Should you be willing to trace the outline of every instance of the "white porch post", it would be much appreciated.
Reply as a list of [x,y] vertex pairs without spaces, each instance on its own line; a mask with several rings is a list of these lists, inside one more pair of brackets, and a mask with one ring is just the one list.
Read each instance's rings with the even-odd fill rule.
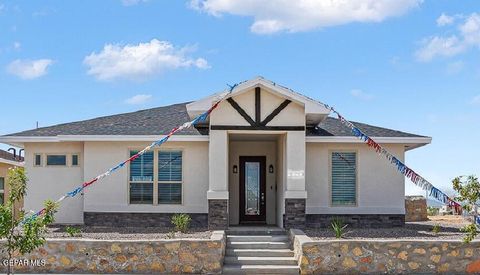
[[284,228],[301,228],[305,227],[306,217],[306,201],[307,195],[305,177],[306,147],[305,138],[305,131],[288,131],[286,137],[285,151],[286,169],[286,180],[285,203],[285,213]]
[[208,223],[210,229],[224,229],[228,228],[228,197],[229,199],[228,186],[228,136],[227,131],[219,130],[210,130],[209,151],[209,189],[207,193],[208,205]]

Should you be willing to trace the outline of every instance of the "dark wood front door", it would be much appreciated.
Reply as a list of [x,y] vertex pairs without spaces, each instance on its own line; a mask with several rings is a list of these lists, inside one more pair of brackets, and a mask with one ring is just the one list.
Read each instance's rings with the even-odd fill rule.
[[247,223],[252,222],[265,223],[266,219],[266,156],[240,156],[240,177],[239,182],[240,192],[240,223]]

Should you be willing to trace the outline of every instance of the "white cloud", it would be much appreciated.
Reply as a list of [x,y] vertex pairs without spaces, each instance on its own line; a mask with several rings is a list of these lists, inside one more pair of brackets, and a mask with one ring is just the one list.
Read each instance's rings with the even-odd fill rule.
[[167,71],[181,68],[196,67],[201,69],[205,69],[209,68],[208,62],[203,58],[194,59],[185,55],[194,50],[194,47],[177,48],[168,41],[161,41],[154,39],[149,42],[123,46],[116,44],[109,44],[105,45],[102,51],[98,53],[94,52],[84,58],[84,62],[88,67],[88,74],[94,76],[100,80],[111,80],[119,78],[137,79],[141,79]]
[[425,62],[430,61],[438,56],[449,57],[457,55],[475,47],[480,47],[480,13],[473,13],[467,17],[463,22],[457,26],[458,33],[447,36],[433,36],[423,39],[421,43],[422,46],[416,53],[417,60]]
[[242,16],[250,16],[254,18],[254,21],[250,28],[252,32],[260,34],[267,34],[285,31],[288,32],[296,32],[313,30],[321,28],[345,24],[355,22],[380,22],[389,17],[402,15],[409,10],[418,6],[424,1],[422,0],[331,0],[325,1],[303,0],[292,1],[288,0],[190,0],[190,7],[205,12],[214,16],[219,16],[223,14],[230,14]]
[[436,22],[438,26],[444,26],[449,25],[454,23],[455,19],[453,16],[449,16],[443,13],[437,18]]
[[480,106],[480,94],[472,98],[473,99],[469,102],[473,105]]
[[372,100],[374,97],[373,95],[365,92],[359,89],[354,89],[350,91],[350,95],[361,100],[368,101]]
[[143,94],[139,94],[125,100],[125,103],[132,105],[136,105],[143,104],[147,102],[152,99],[152,95]]
[[122,0],[122,4],[125,6],[131,6],[139,4],[141,2],[146,2],[149,0]]
[[54,62],[50,59],[28,60],[23,60],[17,59],[10,63],[7,67],[7,72],[14,75],[26,80],[33,79],[40,77],[47,74],[48,68]]

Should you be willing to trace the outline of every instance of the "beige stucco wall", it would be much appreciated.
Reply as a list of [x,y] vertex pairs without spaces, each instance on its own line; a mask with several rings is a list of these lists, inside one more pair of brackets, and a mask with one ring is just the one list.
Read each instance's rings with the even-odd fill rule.
[[[306,161],[306,176],[308,197],[307,200],[307,214],[405,214],[404,198],[405,190],[405,180],[403,176],[395,170],[395,168],[373,150],[364,144],[330,143],[307,143]],[[330,207],[330,165],[329,154],[332,150],[352,150],[357,152],[357,161],[358,165],[357,178],[357,207]],[[403,145],[392,145],[384,144],[385,148],[389,150],[401,160],[404,161],[404,150]]]
[[[240,168],[239,159],[240,156],[266,156],[266,218],[267,224],[276,224],[276,217],[275,213],[276,209],[276,193],[275,186],[277,169],[276,168],[276,141],[230,141],[229,162],[229,206],[230,224],[239,224],[239,183],[240,171],[234,175],[232,167],[235,165]],[[274,173],[269,173],[268,168],[272,164],[274,167]]]
[[286,163],[284,155],[285,155],[285,135],[279,135],[276,146],[277,154],[277,163],[276,174],[277,186],[276,209],[276,223],[278,227],[283,227],[283,215],[285,211],[285,206],[284,193],[286,189],[285,185],[286,179],[286,173],[283,171],[286,171]]
[[[148,212],[157,213],[161,212],[168,213],[176,212],[197,213],[208,213],[206,195],[208,188],[208,142],[177,142],[171,141],[161,146],[163,150],[174,149],[183,151],[183,201],[182,205],[147,205],[129,204],[128,165],[125,169],[121,169],[99,182],[91,186],[84,195],[85,204],[84,208],[86,212]],[[142,149],[150,143],[138,142],[85,142],[85,161],[88,165],[85,166],[85,178],[90,179],[104,172],[111,167],[129,157],[129,150]]]
[[[49,199],[56,200],[68,192],[81,185],[83,181],[83,143],[77,142],[65,142],[63,143],[29,143],[25,144],[25,167],[29,180],[27,184],[27,194],[25,198],[24,207],[26,211],[32,210],[37,211],[42,208],[44,200]],[[83,223],[83,196],[78,194],[75,198],[71,198],[64,200],[58,212],[55,217],[58,223]],[[80,154],[80,165],[77,167],[47,167],[45,154]],[[33,163],[34,159],[34,154],[42,154],[43,167],[34,167]],[[67,163],[71,162],[68,157]]]

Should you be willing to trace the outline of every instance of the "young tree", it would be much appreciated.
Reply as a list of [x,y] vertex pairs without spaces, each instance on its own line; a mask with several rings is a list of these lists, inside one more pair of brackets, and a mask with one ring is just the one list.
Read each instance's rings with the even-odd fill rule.
[[8,197],[5,201],[5,205],[0,205],[0,239],[6,239],[6,245],[2,247],[2,253],[6,252],[8,261],[7,266],[7,273],[11,274],[13,271],[10,263],[13,258],[14,253],[17,252],[21,255],[31,252],[45,243],[45,235],[47,231],[47,225],[51,224],[54,220],[54,213],[56,212],[57,206],[55,202],[49,201],[44,202],[45,211],[44,215],[30,219],[26,222],[22,222],[25,216],[24,210],[20,210],[16,214],[15,205],[22,200],[26,193],[26,186],[27,178],[23,168],[18,167],[9,169],[7,177],[7,183],[9,188]]
[[[454,190],[459,193],[455,199],[463,203],[463,208],[469,212],[473,210],[477,211],[476,208],[480,200],[480,183],[477,177],[471,175],[466,177],[464,176],[457,177],[452,181]],[[461,229],[467,234],[464,238],[464,241],[467,243],[471,242],[479,233],[475,221]],[[475,215],[479,215],[476,212]]]

